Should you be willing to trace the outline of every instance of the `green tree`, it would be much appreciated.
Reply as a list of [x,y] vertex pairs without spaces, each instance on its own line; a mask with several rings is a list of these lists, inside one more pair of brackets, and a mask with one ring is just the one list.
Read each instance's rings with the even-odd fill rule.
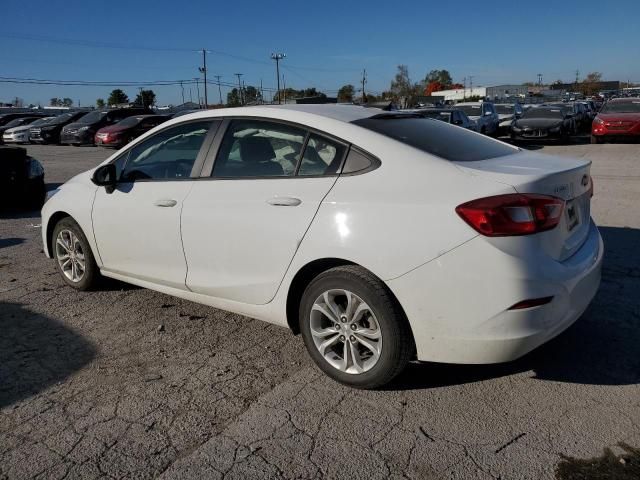
[[390,86],[391,99],[400,104],[401,107],[406,108],[414,104],[415,102],[415,98],[424,91],[424,82],[412,83],[409,76],[408,67],[405,65],[399,65],[398,70]]
[[146,108],[146,107],[150,107],[155,105],[156,99],[156,95],[153,90],[141,90],[137,95],[134,101],[135,104],[141,105]]
[[443,89],[448,89],[451,84],[453,83],[452,78],[450,74],[447,70],[443,69],[444,70],[432,70],[425,76],[424,83],[427,84],[437,82],[441,84],[445,88]]
[[246,86],[243,91],[244,101],[245,104],[255,104],[261,102],[261,93],[256,87],[252,86]]
[[70,107],[73,106],[73,101],[71,98],[65,97],[62,101],[62,106],[66,107]]
[[107,101],[108,105],[115,105],[119,104],[128,103],[129,99],[123,90],[119,89],[114,89],[110,94]]
[[103,108],[105,107],[105,103],[104,99],[100,98],[99,97],[96,101],[96,107],[99,108]]
[[239,106],[241,105],[241,101],[239,91],[237,88],[233,88],[227,95],[227,106],[232,107]]
[[62,105],[62,101],[60,98],[54,97],[50,99],[50,106],[60,106]]
[[338,102],[352,102],[355,94],[355,88],[352,84],[348,84],[342,86],[338,91]]

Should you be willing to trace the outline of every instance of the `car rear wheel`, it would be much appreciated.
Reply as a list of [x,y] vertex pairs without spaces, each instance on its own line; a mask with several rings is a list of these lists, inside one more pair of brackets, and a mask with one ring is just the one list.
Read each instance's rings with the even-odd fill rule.
[[300,330],[310,355],[319,368],[336,381],[358,388],[370,389],[380,387],[388,383],[402,371],[415,352],[414,342],[409,325],[399,305],[386,286],[366,269],[356,266],[344,266],[334,268],[322,273],[312,281],[304,292],[300,308]]
[[79,225],[73,220],[67,217],[58,222],[54,229],[52,243],[53,253],[58,270],[66,283],[74,288],[84,291],[94,287],[99,277],[99,272],[89,244]]

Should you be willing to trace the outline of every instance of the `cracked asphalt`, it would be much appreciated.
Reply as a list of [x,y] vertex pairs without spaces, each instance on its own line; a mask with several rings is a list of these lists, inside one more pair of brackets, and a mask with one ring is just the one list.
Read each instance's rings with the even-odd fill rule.
[[[318,371],[307,356],[301,339],[285,329],[113,281],[99,292],[79,293],[64,285],[53,264],[42,255],[39,212],[0,213],[0,479],[126,478],[203,479],[289,478],[408,479],[470,478],[530,479],[553,478],[562,456],[585,458],[600,456],[606,447],[620,454],[619,442],[640,448],[640,152],[640,145],[595,145],[547,146],[542,151],[592,159],[595,182],[593,213],[604,237],[606,251],[602,286],[595,300],[583,317],[560,337],[514,363],[492,366],[413,365],[385,391],[357,391],[336,384]],[[97,164],[112,152],[90,147],[29,146],[30,154],[43,162],[50,188]]]

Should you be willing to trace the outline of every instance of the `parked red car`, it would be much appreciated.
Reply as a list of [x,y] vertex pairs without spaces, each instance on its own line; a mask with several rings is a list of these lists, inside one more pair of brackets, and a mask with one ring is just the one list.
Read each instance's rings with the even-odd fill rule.
[[169,115],[134,115],[126,118],[115,124],[104,127],[98,130],[95,135],[94,141],[97,146],[120,147],[128,143],[134,139],[158,125],[169,119]]
[[640,140],[640,98],[617,98],[611,100],[604,105],[593,121],[591,135],[591,143],[602,143],[608,140],[613,139],[624,138],[628,139],[632,137]]

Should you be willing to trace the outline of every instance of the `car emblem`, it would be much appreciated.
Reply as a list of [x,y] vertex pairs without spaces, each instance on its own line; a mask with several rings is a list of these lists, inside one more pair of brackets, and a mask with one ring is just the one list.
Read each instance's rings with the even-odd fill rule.
[[582,186],[587,186],[589,182],[589,179],[587,174],[583,175],[581,182]]

